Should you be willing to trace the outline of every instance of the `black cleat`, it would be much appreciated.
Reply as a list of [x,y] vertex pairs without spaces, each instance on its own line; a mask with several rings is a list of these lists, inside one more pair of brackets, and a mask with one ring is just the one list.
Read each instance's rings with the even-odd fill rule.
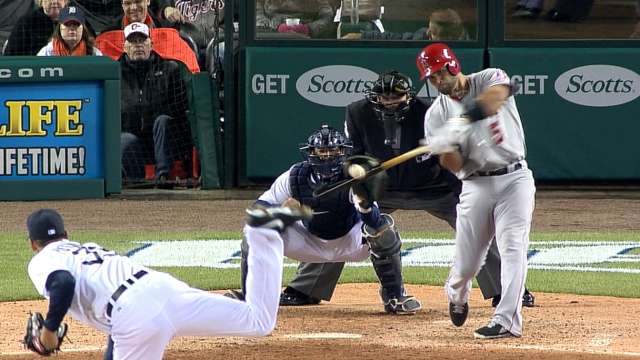
[[522,305],[525,307],[534,307],[535,305],[535,298],[533,294],[527,289],[525,289],[525,290],[522,301]]
[[246,209],[247,217],[247,224],[252,227],[257,227],[276,230],[281,232],[288,226],[296,221],[304,219],[309,220],[312,216],[312,210],[306,206],[291,206],[289,207],[273,207],[269,208],[259,207],[250,208]]
[[281,292],[279,306],[296,306],[315,305],[319,304],[321,300],[316,298],[311,297],[293,288],[286,287],[282,294]]
[[[527,289],[525,287],[525,291],[523,295],[522,301],[522,305],[525,307],[534,307],[535,305],[535,298],[533,294]],[[492,298],[492,307],[496,308],[501,299],[501,295],[497,295]]]
[[467,302],[463,305],[456,305],[452,303],[449,303],[449,312],[451,320],[454,325],[458,327],[462,326],[465,322],[467,318],[469,309]]
[[388,300],[384,303],[384,308],[386,313],[397,315],[412,315],[423,309],[420,301],[414,297],[409,295],[404,295],[397,298],[392,298]]
[[511,337],[515,336],[505,329],[500,325],[492,321],[486,326],[480,328],[474,331],[474,337],[478,339],[491,339]]
[[226,297],[242,301],[245,301],[245,297],[244,293],[240,290],[230,289],[232,290],[229,290],[223,294]]

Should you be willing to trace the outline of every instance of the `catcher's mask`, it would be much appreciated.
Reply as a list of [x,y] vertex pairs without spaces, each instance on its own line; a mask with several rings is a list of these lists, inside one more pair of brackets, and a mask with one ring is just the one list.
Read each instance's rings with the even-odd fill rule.
[[443,43],[433,43],[423,48],[416,58],[416,65],[419,71],[421,80],[426,80],[430,76],[445,67],[453,77],[462,71],[460,63],[452,49]]
[[311,164],[313,174],[316,180],[322,184],[328,184],[339,180],[342,175],[342,164],[347,157],[351,154],[352,146],[349,140],[340,131],[323,124],[321,128],[310,135],[306,144],[301,145],[300,150],[305,160]]

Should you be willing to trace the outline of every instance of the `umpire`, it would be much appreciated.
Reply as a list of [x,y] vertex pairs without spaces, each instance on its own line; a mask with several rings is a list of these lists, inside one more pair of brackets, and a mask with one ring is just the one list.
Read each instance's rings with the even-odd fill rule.
[[[427,99],[415,97],[407,76],[394,70],[382,73],[363,99],[347,106],[345,118],[345,131],[352,142],[354,155],[368,155],[383,160],[387,160],[415,148],[424,137],[424,117],[430,103]],[[424,210],[433,216],[445,221],[455,229],[456,217],[456,207],[461,189],[461,182],[449,171],[439,166],[438,158],[426,154],[387,170],[388,182],[385,190],[378,201],[380,208],[383,212],[392,212],[397,209],[416,210]],[[300,263],[296,276],[289,284],[281,295],[280,306],[316,304],[323,300],[330,300],[345,263]],[[479,286],[485,299],[493,298],[493,302],[497,302],[501,293],[500,278],[500,260],[498,251],[494,241],[487,256],[486,263],[477,276]],[[526,306],[533,306],[533,296],[526,291],[522,302]]]

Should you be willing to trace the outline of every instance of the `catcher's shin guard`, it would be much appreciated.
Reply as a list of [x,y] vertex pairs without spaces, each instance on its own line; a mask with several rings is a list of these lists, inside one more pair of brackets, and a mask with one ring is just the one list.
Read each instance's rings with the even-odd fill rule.
[[380,293],[386,312],[394,314],[412,314],[421,309],[421,305],[419,301],[413,297],[405,295],[402,276],[402,267],[400,251],[401,247],[401,240],[390,215],[386,214],[382,214],[386,221],[387,225],[376,231],[365,225],[363,228],[364,237],[370,246],[372,263],[381,285]]

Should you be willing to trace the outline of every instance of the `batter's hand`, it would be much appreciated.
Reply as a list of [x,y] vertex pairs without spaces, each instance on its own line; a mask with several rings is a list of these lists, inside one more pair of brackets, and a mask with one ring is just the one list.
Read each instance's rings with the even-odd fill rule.
[[429,139],[427,144],[432,154],[438,154],[447,153],[459,150],[461,146],[466,140],[470,132],[470,127],[468,119],[461,117],[459,118],[452,118],[446,121],[444,125],[435,131],[433,136]]

